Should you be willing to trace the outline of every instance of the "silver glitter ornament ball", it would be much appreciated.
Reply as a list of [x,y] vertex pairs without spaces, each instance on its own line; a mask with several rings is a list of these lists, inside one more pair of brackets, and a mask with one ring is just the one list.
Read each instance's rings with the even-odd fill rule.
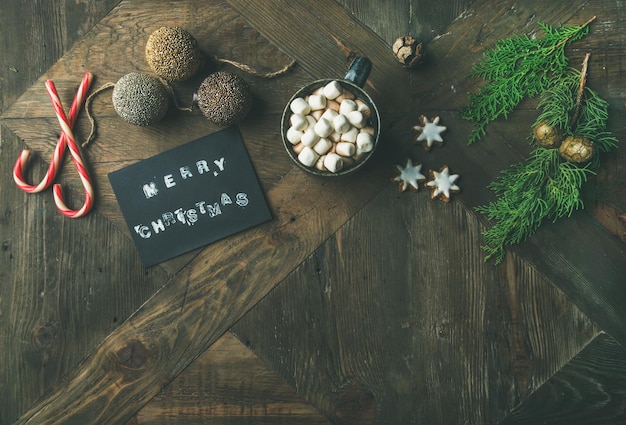
[[159,79],[149,75],[137,73],[129,73],[120,78],[116,83],[113,89],[112,100],[113,106],[118,115],[125,121],[131,124],[142,126],[147,126],[161,120],[167,112],[169,100],[168,94],[166,89]]
[[223,126],[228,126],[236,124],[245,118],[251,109],[252,101],[252,94],[248,85],[240,76],[226,71],[218,71],[208,76],[201,84],[196,94],[196,99],[198,106],[206,118],[218,125]]
[[150,35],[147,41],[145,49],[146,60],[153,72],[166,80],[171,82],[187,80],[195,75],[199,69],[201,64],[201,53],[197,41],[189,32],[182,28],[178,27],[161,27]]

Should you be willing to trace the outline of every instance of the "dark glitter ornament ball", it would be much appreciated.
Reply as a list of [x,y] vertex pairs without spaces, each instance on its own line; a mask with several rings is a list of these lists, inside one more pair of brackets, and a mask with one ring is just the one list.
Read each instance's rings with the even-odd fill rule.
[[170,82],[177,81],[183,81],[192,77],[198,72],[201,62],[201,53],[196,40],[189,32],[182,28],[178,27],[161,27],[150,35],[147,41],[145,49],[146,61],[155,74]]
[[113,106],[118,115],[128,123],[140,126],[147,126],[161,120],[166,113],[168,108],[169,99],[167,91],[161,82],[155,77],[149,75],[137,73],[129,73],[120,78],[116,83],[113,89],[112,100]]
[[228,126],[236,124],[245,118],[251,109],[252,101],[252,95],[249,86],[242,78],[235,74],[224,71],[219,71],[208,76],[201,84],[196,94],[196,100],[199,107],[206,118],[218,125],[223,126]]

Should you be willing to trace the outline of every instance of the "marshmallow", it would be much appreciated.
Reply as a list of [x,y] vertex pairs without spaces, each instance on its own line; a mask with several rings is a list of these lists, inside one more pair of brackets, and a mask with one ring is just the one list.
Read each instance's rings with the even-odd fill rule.
[[326,97],[323,95],[318,95],[314,94],[310,96],[309,97],[308,102],[310,106],[311,110],[320,110],[325,108],[326,106]]
[[315,110],[311,112],[309,116],[311,116],[316,122],[320,119],[324,112],[325,111],[321,109],[319,110]]
[[314,117],[310,115],[306,115],[306,119],[308,124],[307,127],[307,128],[311,128],[315,125],[317,121]]
[[371,115],[371,110],[368,104],[363,101],[360,99],[356,99],[355,102],[357,106],[357,110],[363,114],[366,118],[367,119],[369,119]]
[[366,153],[372,151],[374,147],[374,137],[366,132],[360,132],[357,136],[356,140],[357,152],[362,153]]
[[334,118],[339,115],[338,112],[335,111],[331,109],[327,109],[322,115],[321,118],[323,118],[332,123]]
[[364,115],[360,112],[355,110],[350,112],[346,115],[349,122],[354,126],[358,128],[360,128],[364,127],[366,123],[366,119]]
[[341,155],[342,156],[349,157],[355,154],[356,152],[356,148],[355,144],[347,142],[341,142],[337,144],[336,149],[337,154]]
[[327,109],[329,109],[339,112],[340,106],[339,102],[338,102],[334,100],[327,100]]
[[294,145],[300,142],[301,139],[304,132],[296,130],[293,126],[287,129],[286,136],[287,140]]
[[314,151],[320,155],[323,155],[330,151],[333,145],[333,143],[329,140],[325,138],[321,138],[313,147]]
[[297,114],[306,115],[310,112],[311,109],[309,103],[304,99],[300,97],[298,97],[291,102],[290,107],[293,113]]
[[339,113],[347,116],[348,113],[357,110],[357,106],[355,101],[351,99],[344,99],[340,104],[340,106]]
[[376,131],[375,131],[374,127],[367,125],[369,126],[366,126],[361,129],[360,128],[360,132],[364,132],[369,134],[373,136],[373,134],[374,136]]
[[309,147],[304,147],[304,148],[300,153],[298,156],[298,160],[304,165],[308,167],[310,167],[314,166],[319,157],[319,156],[314,150]]
[[320,137],[326,137],[330,135],[334,130],[333,126],[331,124],[328,120],[322,118],[315,124],[314,129],[315,133]]
[[338,114],[333,120],[333,126],[335,131],[339,133],[344,133],[348,131],[351,127],[351,125],[348,119],[345,115],[341,114]]
[[341,95],[338,96],[335,100],[340,103],[344,100],[347,99],[354,99],[357,97],[351,91],[344,88],[344,89]]
[[326,155],[323,155],[319,157],[315,164],[315,168],[320,171],[327,171],[327,170],[324,165],[324,161],[326,157]]
[[304,166],[327,172],[334,173],[353,166],[375,148],[376,130],[369,121],[374,109],[364,100],[358,97],[343,84],[338,81],[332,81],[318,88],[311,94],[293,99],[289,106],[293,113],[289,118],[290,126],[286,131],[285,138],[293,145],[292,149],[298,160]]
[[293,150],[296,154],[300,154],[300,153],[304,148],[305,147],[302,143],[298,143],[293,146]]
[[324,162],[324,164],[325,168],[332,172],[336,172],[340,171],[343,167],[344,163],[343,162],[343,158],[340,156],[334,153],[330,153],[325,157]]
[[319,141],[320,137],[315,131],[314,128],[308,128],[304,133],[301,138],[301,141],[304,145],[308,147],[312,147]]
[[341,137],[341,133],[334,131],[336,132],[331,133],[328,137],[329,140],[335,143],[340,141]]
[[351,127],[348,131],[342,134],[340,140],[344,142],[354,143],[356,142],[356,138],[359,132],[359,130],[355,127]]
[[300,114],[292,114],[290,118],[290,121],[292,128],[298,131],[304,131],[308,126],[308,122],[304,115]]
[[332,100],[336,98],[340,95],[341,95],[343,91],[343,87],[341,85],[338,81],[330,81],[323,89],[323,93],[327,98]]

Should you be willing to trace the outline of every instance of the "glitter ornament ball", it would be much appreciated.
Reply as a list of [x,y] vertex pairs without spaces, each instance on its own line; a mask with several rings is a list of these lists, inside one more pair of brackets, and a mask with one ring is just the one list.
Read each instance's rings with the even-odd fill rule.
[[206,118],[218,125],[223,126],[228,126],[236,124],[246,117],[251,108],[252,102],[252,95],[248,85],[239,75],[224,71],[218,71],[208,76],[201,84],[196,94],[196,99],[198,106]]
[[155,77],[149,75],[137,73],[129,73],[120,78],[116,83],[113,89],[112,100],[113,106],[118,115],[125,121],[131,124],[142,126],[147,126],[161,120],[168,110],[169,99],[167,91],[163,84]]
[[567,161],[577,163],[584,163],[591,160],[595,151],[594,144],[588,138],[580,136],[568,136],[562,143],[559,148],[560,155]]
[[170,82],[187,80],[195,75],[199,70],[201,63],[201,53],[196,40],[191,34],[182,28],[178,27],[161,27],[150,35],[147,41],[145,49],[145,54],[147,63],[155,74]]
[[557,127],[548,125],[548,122],[543,121],[533,128],[533,136],[536,143],[543,147],[548,149],[557,148],[561,143],[563,139],[563,134],[561,130]]

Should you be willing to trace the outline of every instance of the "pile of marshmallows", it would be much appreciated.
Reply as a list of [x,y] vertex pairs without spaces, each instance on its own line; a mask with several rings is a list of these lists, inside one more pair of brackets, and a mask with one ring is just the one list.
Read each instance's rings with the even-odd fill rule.
[[286,133],[286,138],[292,145],[293,150],[297,155],[299,162],[305,166],[335,173],[352,166],[375,148],[375,129],[369,122],[371,111],[370,107],[362,100],[357,98],[355,94],[343,87],[339,81],[332,81],[307,96],[295,98],[289,105],[292,113],[289,120],[290,126]]

